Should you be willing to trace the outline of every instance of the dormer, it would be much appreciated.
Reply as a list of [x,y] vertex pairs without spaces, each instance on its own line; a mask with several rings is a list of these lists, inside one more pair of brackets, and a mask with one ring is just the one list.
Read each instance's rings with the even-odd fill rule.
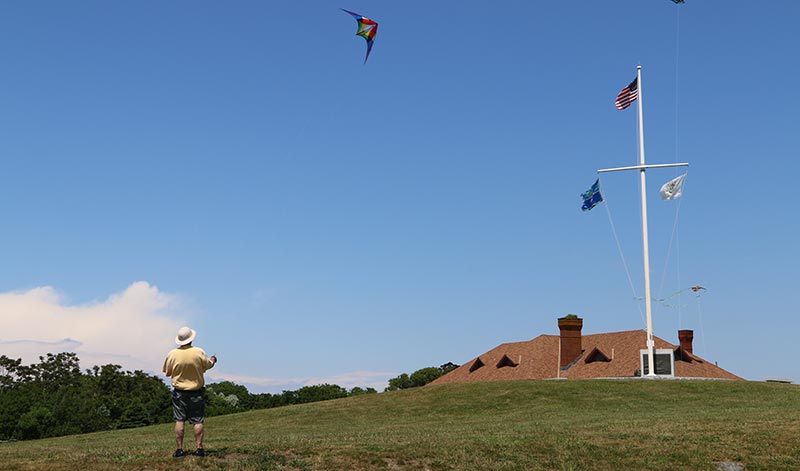
[[470,374],[471,373],[477,370],[485,365],[480,358],[479,356],[472,364],[469,369]]
[[510,367],[514,367],[518,366],[518,363],[510,359],[507,355],[503,355],[503,356],[499,361],[496,366],[497,368]]
[[611,358],[609,357],[596,346],[590,353],[586,355],[584,362],[588,364],[589,363],[598,362],[610,362]]

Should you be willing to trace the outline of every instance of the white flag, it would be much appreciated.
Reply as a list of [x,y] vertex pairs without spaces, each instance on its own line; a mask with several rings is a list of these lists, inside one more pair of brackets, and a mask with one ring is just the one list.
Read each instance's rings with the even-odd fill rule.
[[663,200],[672,200],[681,197],[682,193],[682,189],[684,180],[687,174],[686,173],[671,180],[663,185],[660,190],[660,194]]

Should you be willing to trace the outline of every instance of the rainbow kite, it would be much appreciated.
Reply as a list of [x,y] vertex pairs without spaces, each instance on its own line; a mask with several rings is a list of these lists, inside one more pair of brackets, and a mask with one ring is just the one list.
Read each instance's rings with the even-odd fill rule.
[[378,23],[359,14],[343,9],[341,10],[351,15],[358,22],[358,29],[356,35],[364,38],[367,43],[367,50],[364,63],[366,63],[371,51],[378,28]]

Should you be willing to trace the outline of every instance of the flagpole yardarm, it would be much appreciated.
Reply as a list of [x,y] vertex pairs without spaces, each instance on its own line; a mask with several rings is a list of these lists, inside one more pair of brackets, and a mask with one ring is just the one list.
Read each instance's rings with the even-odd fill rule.
[[688,166],[688,163],[676,163],[672,164],[655,164],[641,165],[621,167],[602,169],[597,170],[598,173],[612,172],[616,171],[629,170],[640,170],[660,168],[665,168],[683,166]]

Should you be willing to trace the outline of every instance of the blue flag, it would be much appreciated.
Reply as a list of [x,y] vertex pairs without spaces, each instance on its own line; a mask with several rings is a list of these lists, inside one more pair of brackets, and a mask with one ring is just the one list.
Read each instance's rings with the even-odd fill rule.
[[581,208],[584,211],[590,210],[598,204],[604,200],[600,192],[599,187],[599,177],[590,188],[590,189],[580,195],[583,199],[583,204]]

